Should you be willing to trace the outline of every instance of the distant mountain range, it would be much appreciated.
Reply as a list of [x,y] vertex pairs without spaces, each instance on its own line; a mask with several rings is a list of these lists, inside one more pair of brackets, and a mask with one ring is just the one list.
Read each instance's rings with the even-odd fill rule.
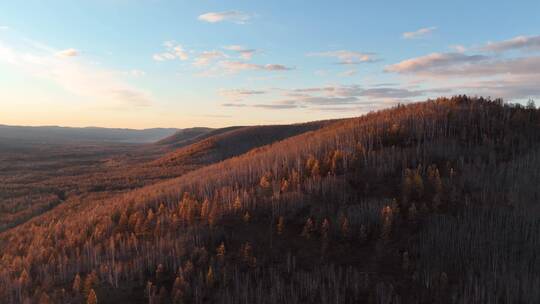
[[58,143],[81,142],[102,142],[133,143],[149,143],[158,141],[174,134],[181,130],[173,128],[155,128],[139,130],[133,129],[107,128],[93,127],[77,128],[69,127],[47,126],[37,127],[0,125],[0,142],[5,141],[12,143]]

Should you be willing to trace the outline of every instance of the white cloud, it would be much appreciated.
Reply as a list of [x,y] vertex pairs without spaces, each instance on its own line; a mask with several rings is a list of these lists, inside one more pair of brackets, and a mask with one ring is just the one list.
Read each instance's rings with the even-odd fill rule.
[[414,58],[402,61],[396,64],[390,65],[385,67],[385,71],[389,72],[404,73],[429,73],[436,72],[437,70],[445,67],[454,66],[458,64],[467,64],[487,60],[488,56],[478,55],[468,55],[460,53],[433,53],[428,55]]
[[228,107],[242,108],[247,107],[258,108],[274,110],[290,109],[294,109],[303,107],[305,107],[300,105],[284,102],[282,103],[273,103],[257,104],[253,104],[249,105],[244,103],[225,103],[221,106]]
[[215,76],[231,74],[235,74],[244,71],[267,71],[271,72],[284,71],[292,70],[293,68],[289,67],[279,64],[269,64],[263,65],[244,62],[236,61],[219,61],[216,66],[210,69],[203,72],[200,76]]
[[465,46],[461,45],[452,45],[451,44],[450,49],[458,53],[465,53],[463,52],[467,51],[467,48]]
[[203,14],[198,17],[199,20],[211,23],[214,23],[226,21],[232,22],[238,24],[245,24],[253,17],[249,14],[247,14],[240,11],[232,10],[231,11],[217,12],[210,12]]
[[540,75],[540,56],[512,58],[505,58],[491,57],[480,55],[468,55],[456,53],[435,53],[430,55],[409,59],[386,67],[384,71],[406,74],[413,74],[421,76],[439,77],[446,78],[455,76],[478,77],[491,77],[497,75]]
[[187,60],[189,57],[187,53],[183,48],[181,45],[178,45],[173,48],[173,50],[175,55],[181,60]]
[[387,87],[369,88],[364,88],[358,85],[350,85],[346,86],[339,85],[335,86],[329,86],[305,88],[301,88],[287,91],[285,95],[291,99],[277,101],[278,104],[293,104],[304,107],[337,106],[346,105],[353,106],[365,106],[368,104],[378,104],[390,99],[398,99],[406,101],[410,98],[421,96],[426,93],[423,91],[414,91],[403,88],[391,88]]
[[294,68],[279,64],[257,64],[239,61],[222,60],[195,75],[202,77],[215,77],[229,75],[247,71],[258,71],[275,72],[279,72],[293,70]]
[[258,66],[258,69],[261,69],[271,71],[283,71],[290,70],[294,69],[280,64],[267,64],[263,66]]
[[266,91],[262,90],[239,89],[221,89],[220,91],[219,89],[219,94],[225,98],[237,101],[244,99],[245,97],[266,94]]
[[402,37],[405,39],[414,39],[423,37],[430,34],[438,28],[434,27],[427,27],[425,28],[421,28],[415,31],[410,32],[406,32],[402,34]]
[[151,57],[156,61],[162,61],[171,60],[175,59],[175,55],[170,53],[158,53],[160,54],[155,54]]
[[193,65],[200,67],[207,66],[213,61],[218,59],[225,58],[226,56],[223,52],[217,51],[205,51],[200,54],[200,55],[196,57],[193,63]]
[[366,53],[354,51],[346,50],[336,50],[338,51],[319,52],[309,53],[308,56],[326,57],[330,57],[339,59],[338,64],[345,64],[349,65],[352,64],[356,64],[376,61],[375,55],[372,53]]
[[126,75],[138,78],[138,77],[142,77],[146,75],[146,72],[140,70],[134,69],[126,72],[125,73]]
[[462,48],[460,53],[436,53],[408,59],[385,67],[385,71],[407,75],[408,81],[413,81],[417,83],[421,83],[423,87],[428,87],[431,93],[483,95],[508,99],[517,99],[536,98],[540,97],[540,86],[538,86],[538,80],[540,76],[540,57],[529,53],[519,56],[512,54],[501,54],[507,51],[516,50],[534,50],[540,47],[540,36],[531,37],[519,36],[518,37],[503,41],[490,43],[474,50],[488,52],[494,52],[498,54],[487,54],[483,53],[471,55],[465,54],[466,50]]
[[8,30],[10,28],[7,26],[0,26],[0,31],[4,30]]
[[340,73],[339,75],[343,77],[350,77],[356,75],[358,71],[353,69],[351,70],[347,70]]
[[[328,85],[330,86],[313,87],[290,89],[284,89],[276,88],[265,90],[248,90],[244,89],[234,90],[226,90],[220,91],[220,95],[236,102],[222,104],[222,106],[231,107],[248,107],[270,109],[289,109],[306,108],[321,111],[325,111],[338,106],[341,110],[346,108],[353,109],[372,110],[383,106],[388,103],[407,102],[413,98],[425,95],[429,91],[419,90],[411,90],[404,88],[380,87],[372,87],[364,88],[359,85]],[[259,95],[264,93],[273,96],[276,92],[282,96],[269,101],[267,97],[263,98],[264,102],[256,102]],[[253,97],[250,103],[241,103],[242,99],[246,95]]]
[[79,55],[79,51],[75,49],[71,48],[63,50],[62,50],[56,53],[57,56],[62,57],[74,57]]
[[251,60],[253,56],[257,51],[258,50],[252,49],[248,49],[240,45],[232,45],[228,46],[222,47],[226,50],[237,52],[242,59],[247,60]]
[[540,36],[518,36],[511,39],[503,41],[497,42],[489,42],[481,49],[485,51],[497,52],[501,52],[520,49],[531,50],[540,50]]
[[146,106],[152,104],[152,97],[150,93],[136,88],[132,86],[119,77],[124,73],[99,66],[85,61],[79,58],[73,58],[73,60],[66,60],[57,54],[62,52],[41,44],[29,41],[24,41],[13,46],[0,42],[0,61],[4,62],[30,76],[49,80],[70,93],[86,98],[98,104],[110,107],[121,107]]
[[165,52],[155,54],[151,57],[156,61],[164,61],[173,60],[177,58],[183,61],[188,60],[189,58],[188,52],[183,48],[183,46],[173,41],[167,41],[162,44],[165,46],[166,50]]
[[439,87],[435,90],[443,92],[457,92],[470,94],[503,98],[507,100],[536,98],[540,97],[540,86],[538,86],[538,75],[511,75],[509,76],[500,76],[492,79],[484,80],[472,80],[470,79],[458,82],[451,85],[443,86]]

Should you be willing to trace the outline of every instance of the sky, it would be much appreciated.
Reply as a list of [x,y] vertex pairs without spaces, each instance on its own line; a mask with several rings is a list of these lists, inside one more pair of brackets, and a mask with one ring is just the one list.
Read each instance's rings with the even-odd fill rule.
[[26,0],[22,1],[0,1],[0,124],[25,125],[95,126],[133,128],[172,127],[183,128],[199,126],[220,127],[235,125],[280,124],[354,116],[395,105],[457,94],[483,95],[523,103],[540,97],[540,1],[316,1],[205,1],[129,0],[58,1]]

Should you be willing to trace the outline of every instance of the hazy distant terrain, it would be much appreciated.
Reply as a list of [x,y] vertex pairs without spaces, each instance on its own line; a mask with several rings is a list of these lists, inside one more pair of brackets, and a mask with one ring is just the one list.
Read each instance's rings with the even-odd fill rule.
[[79,128],[48,126],[38,127],[12,126],[0,125],[0,145],[8,143],[13,144],[37,143],[48,144],[75,142],[98,142],[121,143],[149,143],[154,142],[169,136],[179,131],[178,129],[166,128],[159,128],[139,130],[129,129],[96,128],[96,127]]

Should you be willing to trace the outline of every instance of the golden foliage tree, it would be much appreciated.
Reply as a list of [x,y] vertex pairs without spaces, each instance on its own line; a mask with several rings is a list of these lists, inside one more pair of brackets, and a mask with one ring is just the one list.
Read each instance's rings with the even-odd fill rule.
[[97,296],[94,290],[95,289],[90,289],[87,299],[87,304],[97,304],[98,302]]

